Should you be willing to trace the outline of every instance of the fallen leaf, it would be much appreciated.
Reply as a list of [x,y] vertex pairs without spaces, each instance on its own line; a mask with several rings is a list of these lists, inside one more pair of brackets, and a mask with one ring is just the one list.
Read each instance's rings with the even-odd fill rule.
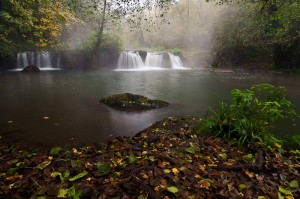
[[205,180],[200,180],[198,183],[200,188],[202,188],[209,189],[210,185],[210,183]]
[[57,195],[58,198],[65,198],[66,197],[68,193],[68,189],[60,189]]
[[283,188],[284,187],[279,186],[279,192],[284,194],[287,195],[291,195],[292,196],[293,195],[292,192],[288,190]]
[[253,178],[254,177],[254,173],[247,170],[244,170],[245,173],[248,177]]
[[8,181],[12,181],[17,180],[23,178],[23,175],[13,175],[15,176],[10,176],[5,179]]
[[195,174],[194,178],[195,177],[197,179],[201,178],[200,177],[200,175],[199,174]]
[[172,168],[172,171],[176,177],[177,175],[178,177],[179,171],[177,168]]
[[239,184],[239,190],[243,190],[243,189],[247,188],[247,185],[245,184]]
[[75,181],[76,181],[76,180],[81,178],[87,175],[88,173],[89,172],[85,171],[81,173],[80,173],[77,175],[69,179],[69,181],[72,181],[70,182]]
[[167,181],[164,179],[162,179],[161,182],[160,187],[165,188],[167,187]]
[[51,160],[46,160],[48,161],[45,161],[36,166],[36,168],[42,170],[46,167],[51,163]]
[[200,165],[199,168],[203,173],[205,170],[205,166],[204,165]]
[[177,193],[179,191],[177,187],[173,186],[169,187],[167,187],[167,191],[171,192],[172,193]]
[[294,180],[289,183],[290,187],[295,188],[297,188],[299,185],[297,180]]

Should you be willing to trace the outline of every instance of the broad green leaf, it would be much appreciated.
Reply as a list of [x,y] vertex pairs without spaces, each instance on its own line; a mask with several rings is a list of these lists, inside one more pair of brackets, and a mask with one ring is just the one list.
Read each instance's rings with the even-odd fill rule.
[[239,190],[243,190],[243,189],[247,188],[247,185],[245,184],[239,184]]
[[190,147],[189,147],[184,150],[187,152],[192,154],[196,154],[194,153],[196,152],[194,148]]
[[77,175],[69,179],[69,181],[76,181],[76,180],[81,178],[87,175],[88,173],[89,172],[85,171],[81,173],[80,173]]
[[164,169],[164,173],[168,173],[167,174],[171,172],[171,170],[169,169]]
[[177,193],[179,191],[177,187],[173,186],[169,187],[167,187],[167,191],[171,192],[172,193]]
[[49,155],[53,155],[51,156],[56,155],[57,155],[61,149],[61,147],[54,147],[50,150]]
[[295,188],[297,188],[299,185],[297,180],[294,180],[289,183],[290,187]]
[[291,191],[285,189],[280,186],[279,187],[279,192],[280,192],[286,195],[293,195]]
[[264,196],[258,196],[258,198],[256,199],[266,199],[266,197]]
[[244,161],[248,163],[252,163],[256,162],[256,160],[254,156],[252,155],[254,154],[248,154],[246,155],[245,155],[242,157]]
[[110,167],[104,164],[97,163],[96,165],[98,169],[98,172],[102,174],[103,175],[108,174],[110,171]]
[[80,199],[81,192],[80,191],[76,191],[75,187],[71,187],[68,191],[68,196],[72,198],[73,199]]
[[197,150],[198,151],[199,150],[198,146],[193,143],[190,143],[190,147],[186,148],[185,151],[192,154],[195,154]]
[[57,176],[61,176],[62,174],[59,172],[53,172],[52,174],[51,172],[51,177],[56,178]]
[[57,196],[59,198],[63,198],[67,197],[68,191],[68,189],[60,189]]
[[225,159],[223,160],[227,159],[227,154],[225,153],[219,153],[218,156],[219,156],[223,159]]
[[128,162],[131,164],[137,162],[137,158],[133,155],[129,155],[131,156],[128,156]]

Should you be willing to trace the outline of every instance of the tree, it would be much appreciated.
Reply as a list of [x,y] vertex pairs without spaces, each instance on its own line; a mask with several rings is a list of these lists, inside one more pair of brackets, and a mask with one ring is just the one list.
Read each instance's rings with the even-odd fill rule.
[[36,50],[44,50],[55,49],[61,47],[63,42],[62,43],[61,37],[64,31],[68,29],[72,23],[77,21],[73,14],[69,9],[67,5],[67,1],[63,0],[54,1],[48,0],[25,0],[21,1],[9,0],[3,0],[2,5],[3,9],[0,15],[0,40],[1,44],[0,51],[0,57],[14,56],[17,51]]
[[[299,22],[300,18],[300,0],[294,0],[283,1],[277,0],[267,0],[251,1],[245,0],[243,1],[230,1],[231,3],[226,14],[229,20],[225,21],[219,30],[216,43],[220,52],[219,57],[230,57],[235,56],[233,62],[240,62],[240,60],[245,59],[245,56],[249,55],[249,48],[253,53],[253,48],[256,48],[256,52],[261,53],[261,49],[266,49],[265,53],[270,51],[274,58],[274,63],[276,67],[288,67],[290,68],[299,66],[300,64],[297,58],[299,54],[300,34],[300,26]],[[215,1],[213,2],[225,3],[229,1]],[[231,52],[227,49],[237,49]],[[236,57],[237,53],[240,57]],[[242,46],[245,49],[241,49]]]

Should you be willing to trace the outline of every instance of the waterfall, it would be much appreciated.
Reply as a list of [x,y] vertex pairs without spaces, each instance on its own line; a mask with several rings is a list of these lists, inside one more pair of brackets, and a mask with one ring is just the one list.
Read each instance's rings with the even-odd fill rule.
[[176,56],[171,53],[148,52],[141,51],[145,61],[143,63],[143,60],[138,51],[125,51],[120,54],[118,61],[118,69],[115,70],[155,70],[176,69],[187,69],[183,64],[179,56]]
[[23,68],[29,65],[29,63],[27,53],[29,52],[20,52],[22,53],[18,53],[17,56],[17,67],[19,68]]
[[180,57],[178,56],[173,55],[175,54],[168,53],[170,58],[171,64],[173,69],[183,69],[185,68],[182,62]]
[[37,64],[36,66],[40,68],[51,68],[53,67],[51,61],[51,53],[49,52],[37,52]]
[[162,67],[163,59],[163,54],[159,53],[150,53],[148,52],[146,57],[145,64],[146,67],[156,67],[160,68]]
[[35,65],[40,68],[43,69],[52,69],[59,68],[60,66],[60,55],[56,53],[44,51],[35,52],[31,51],[29,52],[21,52],[17,53],[17,65],[18,69],[22,69],[27,66],[31,64]]
[[119,57],[118,62],[118,69],[136,69],[144,67],[144,64],[141,57],[138,52],[130,51],[126,52],[122,52]]

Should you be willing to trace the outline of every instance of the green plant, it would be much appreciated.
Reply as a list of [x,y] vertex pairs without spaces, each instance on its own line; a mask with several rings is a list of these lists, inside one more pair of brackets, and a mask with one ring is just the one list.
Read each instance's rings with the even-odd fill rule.
[[178,48],[174,48],[170,50],[172,54],[176,55],[177,56],[181,56],[183,52],[182,51],[182,50]]
[[222,102],[216,110],[210,112],[210,117],[206,116],[198,126],[198,133],[213,134],[217,136],[226,138],[232,142],[236,143],[240,146],[250,143],[261,142],[268,145],[282,142],[278,139],[270,132],[270,128],[273,127],[273,123],[280,119],[292,117],[296,115],[293,105],[290,101],[286,99],[286,89],[281,86],[275,86],[268,84],[259,84],[251,87],[250,89],[244,90],[235,89],[231,91],[233,102],[229,105]]

